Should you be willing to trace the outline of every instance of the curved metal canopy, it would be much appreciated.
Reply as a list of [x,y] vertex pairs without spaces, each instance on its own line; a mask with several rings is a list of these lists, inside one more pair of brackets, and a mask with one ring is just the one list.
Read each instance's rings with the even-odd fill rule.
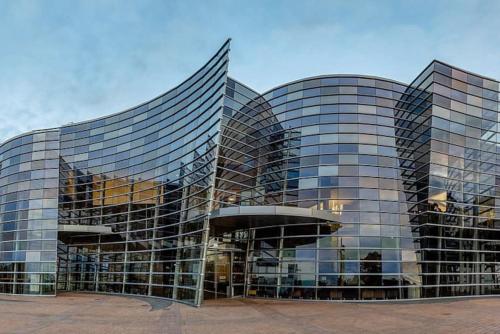
[[212,211],[209,215],[210,219],[210,224],[220,227],[244,228],[275,225],[312,222],[310,223],[322,222],[339,224],[339,215],[326,211],[313,209],[281,206],[236,206],[234,207],[227,207]]

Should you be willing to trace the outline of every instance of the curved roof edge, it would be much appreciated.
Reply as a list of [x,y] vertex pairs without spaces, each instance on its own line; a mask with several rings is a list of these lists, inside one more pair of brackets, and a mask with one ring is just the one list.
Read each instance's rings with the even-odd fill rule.
[[153,98],[147,100],[127,109],[112,113],[111,114],[98,117],[87,120],[77,122],[73,122],[54,127],[48,128],[43,129],[33,130],[19,134],[0,142],[0,147],[15,139],[35,133],[58,130],[64,127],[69,126],[73,126],[90,122],[115,116],[138,108],[142,106],[146,105],[171,92],[175,90],[182,85],[190,80],[194,77],[201,71],[214,59],[215,59],[224,48],[229,47],[232,38],[227,38],[220,48],[215,52],[213,56],[200,67],[197,71],[181,82],[170,89],[164,92]]
[[54,131],[60,131],[60,128],[62,127],[51,127],[53,128],[48,128],[32,130],[18,134],[5,140],[2,142],[0,142],[0,147],[1,147],[6,144],[7,144],[12,141],[22,137],[34,134],[41,133],[49,132]]
[[341,78],[345,77],[352,78],[361,78],[379,80],[385,81],[393,83],[404,86],[408,86],[408,83],[406,83],[395,80],[388,78],[371,75],[353,74],[327,74],[323,75],[320,75],[302,78],[303,79],[295,80],[291,81],[274,87],[262,93],[261,95],[265,95],[277,89],[293,84],[306,81],[318,79],[329,78]]
[[194,77],[208,65],[212,60],[216,58],[221,51],[230,44],[231,38],[228,38],[219,49],[215,52],[213,56],[200,67],[196,72],[191,75],[186,79],[172,88],[160,94],[155,97],[131,107],[124,110],[107,115],[102,116],[83,121],[77,122],[73,122],[59,126],[61,127],[78,125],[81,124],[111,117],[133,110],[148,104],[169,93],[175,90],[182,85],[190,80]]

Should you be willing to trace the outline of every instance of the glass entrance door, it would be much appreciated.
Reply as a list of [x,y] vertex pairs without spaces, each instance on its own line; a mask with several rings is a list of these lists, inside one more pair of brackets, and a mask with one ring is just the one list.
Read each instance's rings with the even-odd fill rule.
[[204,299],[231,298],[237,296],[242,296],[244,291],[244,269],[245,265],[244,258],[244,252],[235,250],[225,250],[209,249],[207,255],[207,259],[205,271],[204,292]]

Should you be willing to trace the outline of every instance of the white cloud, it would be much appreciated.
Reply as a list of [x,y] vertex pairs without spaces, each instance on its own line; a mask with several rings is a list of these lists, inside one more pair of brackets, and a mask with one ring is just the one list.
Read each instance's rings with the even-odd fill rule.
[[233,37],[230,75],[256,89],[262,91],[285,82],[319,74],[338,73],[372,74],[410,82],[434,57],[488,76],[500,78],[500,21],[497,17],[500,7],[498,1],[380,1],[374,2],[316,1],[312,2],[272,1],[249,2],[221,1],[200,2],[188,1],[171,2],[153,1],[60,2],[20,1],[0,3],[0,38],[2,45],[0,56],[0,141],[24,131],[61,125],[73,121],[80,121],[120,111],[149,99],[175,86],[190,75],[205,62],[227,37]]

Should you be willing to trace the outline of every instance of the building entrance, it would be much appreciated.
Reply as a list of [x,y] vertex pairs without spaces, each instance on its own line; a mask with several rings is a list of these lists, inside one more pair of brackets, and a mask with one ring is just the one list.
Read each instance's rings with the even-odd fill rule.
[[243,242],[234,239],[234,232],[229,235],[211,239],[208,247],[205,270],[204,287],[204,300],[210,299],[229,298],[244,296],[245,289],[246,247],[246,240]]

